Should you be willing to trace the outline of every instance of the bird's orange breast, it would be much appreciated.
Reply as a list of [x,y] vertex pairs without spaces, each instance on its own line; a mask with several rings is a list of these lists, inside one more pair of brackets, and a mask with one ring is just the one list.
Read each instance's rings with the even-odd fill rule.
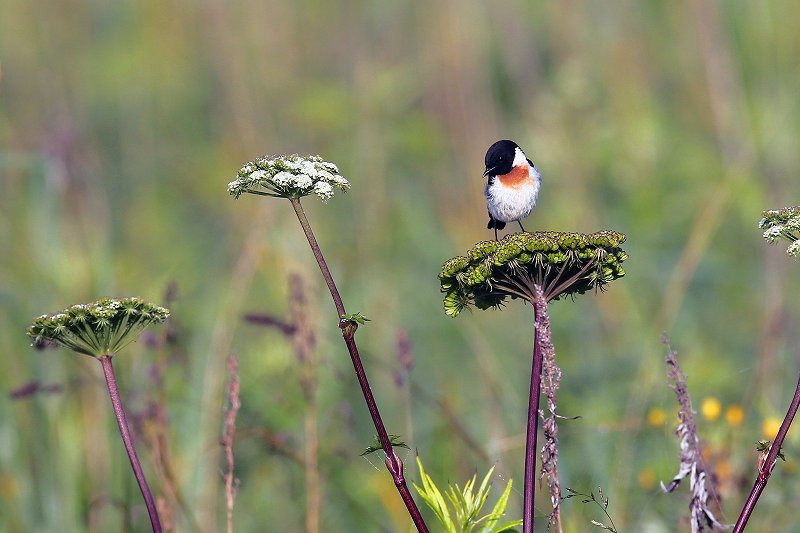
[[502,185],[513,188],[516,188],[528,184],[531,180],[528,165],[522,166],[514,166],[510,172],[506,174],[496,176]]

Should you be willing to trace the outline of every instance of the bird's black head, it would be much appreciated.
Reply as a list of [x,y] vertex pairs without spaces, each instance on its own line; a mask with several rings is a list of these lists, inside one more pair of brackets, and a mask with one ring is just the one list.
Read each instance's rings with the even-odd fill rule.
[[512,168],[515,155],[515,150],[519,147],[516,143],[510,140],[501,140],[494,143],[488,150],[485,157],[485,169],[484,176],[493,176],[506,174],[510,172]]

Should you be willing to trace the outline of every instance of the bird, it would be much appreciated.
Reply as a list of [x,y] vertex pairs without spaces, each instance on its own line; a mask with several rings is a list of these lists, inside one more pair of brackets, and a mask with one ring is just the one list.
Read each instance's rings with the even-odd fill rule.
[[542,181],[540,173],[533,163],[514,141],[504,139],[496,142],[489,147],[485,157],[485,169],[483,176],[488,179],[485,188],[485,195],[489,219],[487,229],[494,229],[496,241],[498,239],[497,231],[505,228],[506,223],[516,221],[524,233],[525,231],[520,220],[529,216],[536,204]]

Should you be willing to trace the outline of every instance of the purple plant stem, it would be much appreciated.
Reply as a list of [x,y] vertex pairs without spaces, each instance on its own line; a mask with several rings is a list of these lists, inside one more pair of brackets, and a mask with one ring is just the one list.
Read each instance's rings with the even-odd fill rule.
[[534,312],[534,341],[527,426],[526,446],[524,476],[523,533],[534,533],[534,508],[536,475],[537,439],[539,415],[539,403],[542,367],[542,354],[540,346],[540,333],[537,324],[537,311],[536,306],[532,305]]
[[289,198],[292,205],[330,292],[340,320],[338,325],[342,331],[343,338],[349,352],[356,375],[378,436],[379,441],[386,455],[386,465],[392,477],[396,487],[406,506],[412,520],[420,533],[428,533],[428,528],[407,486],[404,476],[402,462],[394,452],[366,375],[354,337],[358,325],[343,319],[347,315],[343,302],[324,257],[298,198]]
[[132,439],[116,381],[111,354],[106,354],[100,358],[113,408],[121,436],[127,452],[129,460],[145,502],[151,522],[153,533],[161,533],[162,529],[156,505],[142,469]]
[[782,444],[800,405],[800,377],[798,377],[798,381],[793,398],[786,415],[765,459],[760,467],[754,484],[738,519],[733,529],[733,533],[741,533],[744,529],[754,509],[761,494],[765,488],[775,466]]

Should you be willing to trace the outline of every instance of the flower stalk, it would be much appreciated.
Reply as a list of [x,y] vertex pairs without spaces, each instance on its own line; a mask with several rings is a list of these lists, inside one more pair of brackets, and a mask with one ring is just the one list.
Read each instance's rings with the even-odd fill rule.
[[121,299],[105,298],[89,304],[78,304],[56,313],[41,316],[34,320],[27,333],[33,340],[33,345],[37,346],[47,340],[98,360],[101,364],[118,427],[132,468],[147,508],[153,532],[160,533],[162,528],[157,508],[136,452],[117,384],[112,362],[112,358],[120,349],[136,339],[137,334],[150,324],[163,322],[169,315],[169,311],[137,298],[125,298]]
[[[624,275],[621,264],[628,256],[619,246],[626,239],[623,234],[607,231],[586,235],[574,233],[550,232],[520,233],[507,236],[500,241],[477,242],[464,256],[457,256],[444,264],[439,275],[446,314],[455,318],[463,309],[473,306],[479,309],[504,307],[506,299],[523,299],[534,307],[534,340],[527,423],[524,476],[523,513],[523,532],[534,532],[535,477],[540,396],[544,387],[551,415],[545,421],[545,445],[542,450],[542,478],[547,479],[553,508],[548,524],[560,527],[559,512],[561,497],[558,479],[558,460],[555,392],[558,388],[561,370],[556,366],[547,313],[547,303],[552,300],[584,293],[593,289],[602,289],[605,284]],[[546,366],[546,379],[542,374]]]
[[386,456],[385,464],[392,477],[396,487],[415,525],[420,532],[427,532],[428,528],[409,490],[404,477],[403,468],[403,463],[393,450],[391,440],[386,430],[380,414],[365,371],[361,359],[354,337],[359,323],[354,320],[349,320],[340,294],[300,202],[300,198],[289,198],[331,295],[339,317],[339,326],[342,332],[343,339],[349,352],[354,369],[368,409],[377,433],[377,437]]
[[[738,533],[743,531],[756,505],[761,494],[764,490],[781,453],[781,447],[800,405],[800,375],[792,400],[778,432],[770,446],[766,458],[760,457],[757,477],[734,527],[733,532]],[[800,257],[800,206],[795,206],[774,210],[764,211],[759,227],[764,230],[763,236],[770,244],[782,239],[791,242],[787,249],[787,254],[794,257]]]
[[402,460],[394,453],[391,439],[386,430],[368,381],[354,337],[359,324],[363,324],[367,319],[359,313],[347,314],[341,296],[300,201],[302,197],[316,195],[324,202],[333,196],[336,189],[346,191],[350,186],[349,182],[339,174],[337,166],[316,156],[291,156],[263,157],[246,164],[240,169],[235,180],[228,184],[228,192],[236,198],[246,193],[283,198],[290,201],[334,302],[343,339],[350,355],[358,382],[377,433],[377,437],[386,456],[385,462],[397,489],[415,525],[420,532],[428,532],[427,527],[405,481]]
[[[542,363],[541,337],[539,328],[534,327],[534,341],[527,422],[524,473],[523,518],[523,533],[532,533],[534,529],[534,512],[537,442]],[[534,322],[536,323],[539,310],[534,305]]]
[[778,457],[781,452],[781,448],[789,429],[800,406],[800,378],[799,376],[795,392],[786,415],[775,438],[771,444],[765,459],[759,461],[759,465],[758,473],[753,486],[734,527],[733,533],[742,533],[759,499],[761,494],[764,490],[777,462]]
[[112,363],[112,355],[108,354],[99,358],[102,366],[109,394],[121,437],[123,441],[131,466],[145,503],[154,533],[161,533],[162,529],[155,501],[141,466],[132,438],[118,388]]

